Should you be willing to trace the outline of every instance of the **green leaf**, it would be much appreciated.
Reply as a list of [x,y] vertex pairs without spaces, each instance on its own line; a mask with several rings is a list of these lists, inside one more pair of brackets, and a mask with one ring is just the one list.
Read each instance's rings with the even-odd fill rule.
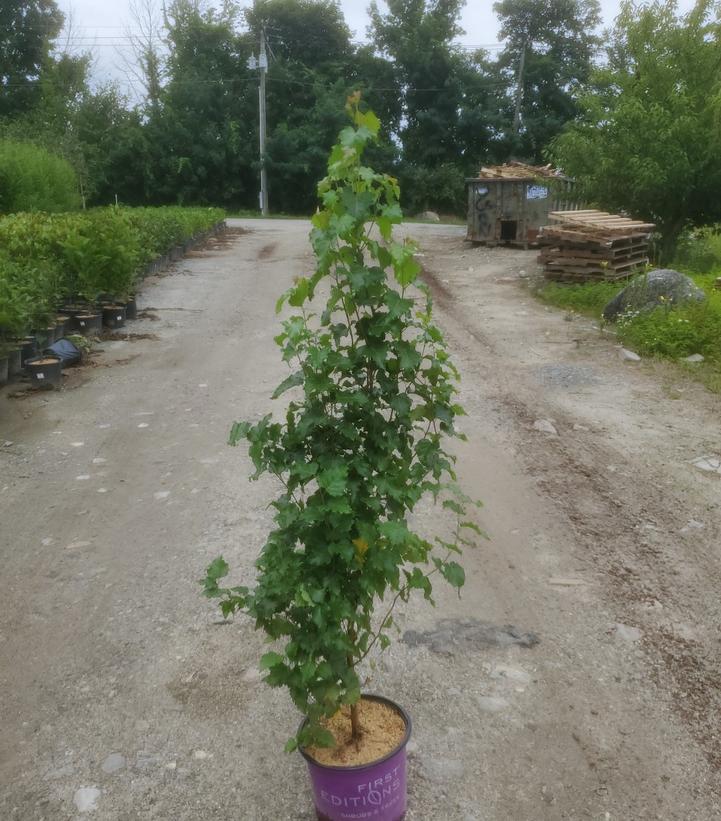
[[480,536],[486,536],[485,532],[475,523],[471,521],[463,521],[460,523],[460,527],[465,528],[472,530]]
[[374,196],[369,192],[364,192],[356,193],[350,188],[344,188],[341,194],[341,201],[347,213],[355,220],[365,219],[369,216],[370,208],[374,201]]
[[370,110],[364,113],[359,113],[356,118],[356,121],[358,125],[366,128],[374,138],[378,135],[380,128],[380,121],[377,116]]
[[297,738],[293,737],[288,740],[285,745],[284,750],[287,753],[292,753],[298,749],[298,742]]
[[265,670],[269,670],[272,668],[283,664],[284,660],[282,656],[275,652],[268,652],[262,656],[259,664],[259,668],[261,671]]
[[410,411],[412,403],[407,394],[399,394],[390,401],[390,407],[400,416],[406,416]]
[[445,579],[455,588],[459,589],[465,584],[465,573],[463,567],[453,560],[445,563],[441,566],[440,570]]
[[206,577],[201,582],[204,588],[203,592],[206,597],[211,598],[216,598],[222,596],[224,591],[221,590],[218,585],[218,580],[224,578],[229,573],[229,566],[222,556],[215,559],[206,569]]
[[311,284],[309,279],[305,277],[300,277],[295,284],[289,293],[288,300],[289,304],[294,307],[301,307],[308,297],[311,290]]
[[276,399],[288,390],[303,384],[304,376],[302,372],[298,371],[288,377],[276,387],[271,397],[272,399]]
[[239,441],[246,438],[251,425],[246,422],[235,422],[232,426],[229,435],[228,444],[236,447]]
[[346,489],[348,470],[347,465],[338,465],[320,472],[317,478],[319,486],[332,496],[340,496],[344,494]]
[[464,515],[466,512],[464,507],[459,503],[454,500],[444,500],[442,504],[443,508],[449,509],[459,515]]

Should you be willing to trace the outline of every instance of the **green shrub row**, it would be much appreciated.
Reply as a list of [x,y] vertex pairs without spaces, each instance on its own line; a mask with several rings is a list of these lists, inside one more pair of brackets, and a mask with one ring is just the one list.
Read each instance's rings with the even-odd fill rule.
[[109,207],[71,214],[21,213],[0,218],[0,342],[46,326],[64,299],[80,299],[95,303],[101,296],[126,301],[149,263],[214,227],[225,216],[221,209],[167,207],[134,209]]
[[41,210],[47,212],[60,212],[76,210],[80,205],[80,200],[77,176],[71,165],[65,160],[35,145],[10,141],[0,141],[0,213],[10,213]]

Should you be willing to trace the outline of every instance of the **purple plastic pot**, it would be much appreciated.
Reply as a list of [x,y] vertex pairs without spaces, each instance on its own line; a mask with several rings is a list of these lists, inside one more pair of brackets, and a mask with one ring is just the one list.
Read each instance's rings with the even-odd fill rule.
[[406,732],[401,744],[384,758],[368,764],[352,767],[330,766],[319,764],[301,749],[301,753],[308,763],[317,817],[321,821],[349,821],[359,819],[371,819],[375,821],[400,821],[405,817],[407,801],[407,769],[406,746],[410,738],[412,725],[410,718],[400,706],[381,696],[364,694],[361,699],[384,703],[399,714],[405,722]]

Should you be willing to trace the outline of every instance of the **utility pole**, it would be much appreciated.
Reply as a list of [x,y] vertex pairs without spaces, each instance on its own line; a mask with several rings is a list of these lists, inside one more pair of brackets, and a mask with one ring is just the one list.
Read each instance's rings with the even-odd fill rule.
[[513,123],[513,131],[516,135],[520,132],[521,118],[521,108],[523,93],[523,79],[525,63],[526,43],[524,38],[519,65],[517,83],[514,118]]
[[258,61],[252,53],[247,63],[248,67],[252,70],[258,68],[260,73],[259,92],[259,140],[260,162],[260,195],[259,200],[262,216],[268,216],[268,197],[267,176],[265,147],[267,126],[266,117],[266,74],[268,67],[268,62],[266,50],[265,32],[261,29],[260,50]]

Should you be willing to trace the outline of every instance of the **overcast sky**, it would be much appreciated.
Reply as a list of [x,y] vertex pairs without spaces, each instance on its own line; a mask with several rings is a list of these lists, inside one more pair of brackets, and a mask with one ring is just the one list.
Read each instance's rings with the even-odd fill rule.
[[[77,46],[91,48],[96,57],[93,74],[95,79],[99,81],[112,78],[124,83],[123,63],[120,52],[128,52],[127,42],[124,38],[128,28],[133,26],[130,10],[131,0],[57,0],[62,10],[72,15]],[[498,22],[493,10],[493,0],[468,0],[462,19],[462,24],[466,34],[459,40],[468,45],[492,47],[498,40]],[[340,0],[346,20],[356,39],[366,39],[367,11],[370,0]],[[601,0],[604,25],[610,25],[619,10],[620,0]],[[694,0],[679,0],[679,8],[684,12],[692,7]]]

